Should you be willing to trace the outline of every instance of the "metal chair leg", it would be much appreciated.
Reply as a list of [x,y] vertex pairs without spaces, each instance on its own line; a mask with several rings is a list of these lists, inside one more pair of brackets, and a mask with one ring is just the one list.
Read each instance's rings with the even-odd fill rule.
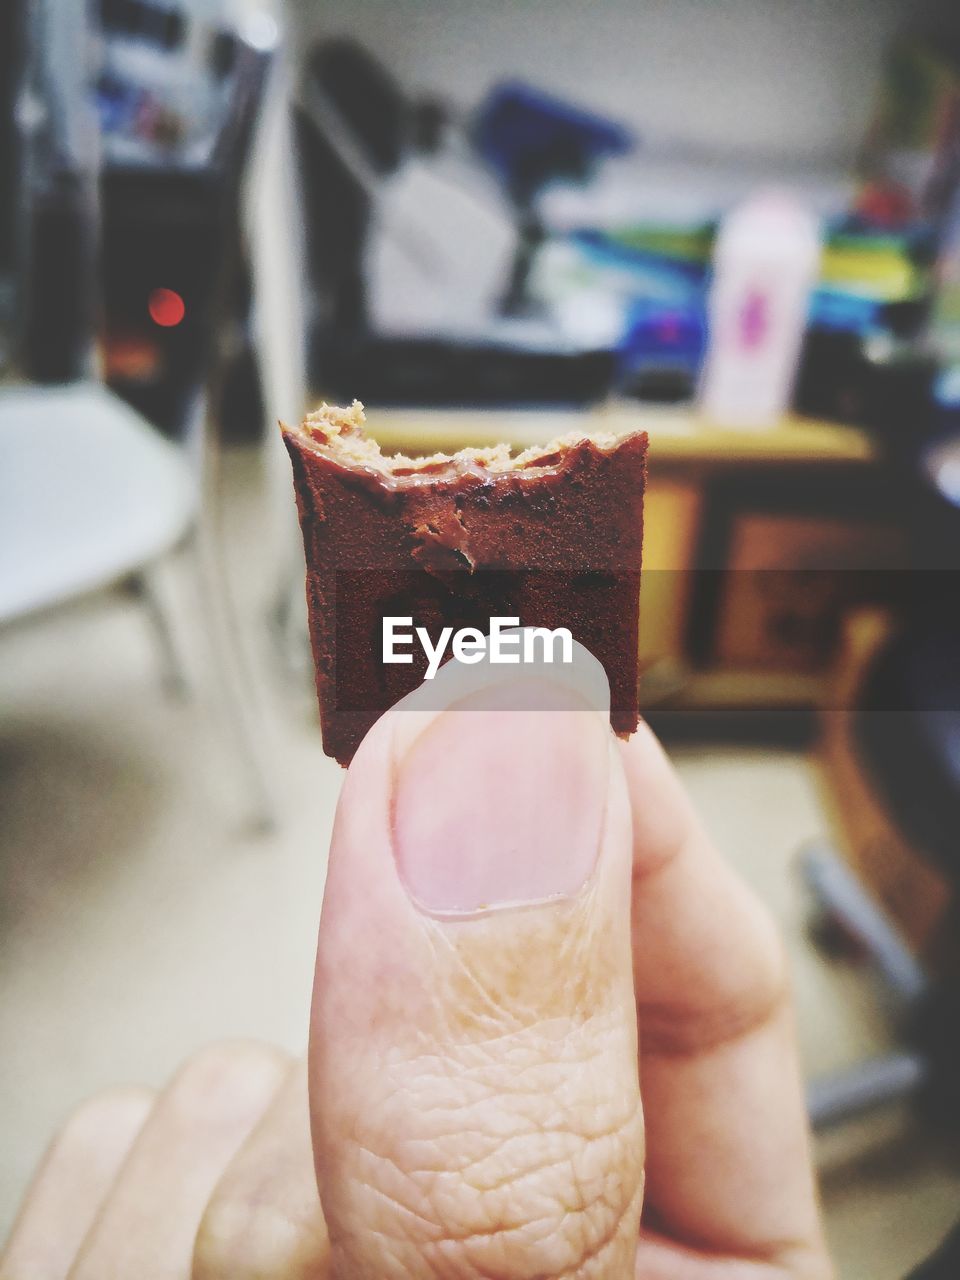
[[927,1066],[921,1055],[908,1052],[896,1052],[862,1062],[812,1081],[807,1089],[807,1106],[811,1124],[816,1130],[843,1122],[859,1114],[885,1104],[910,1097],[920,1089],[927,1076]]
[[268,742],[270,728],[262,683],[256,676],[248,659],[214,532],[202,516],[190,546],[199,598],[199,615],[205,631],[221,705],[245,778],[252,827],[260,832],[277,829],[280,810]]
[[926,993],[929,983],[923,968],[884,911],[869,895],[843,860],[824,842],[811,842],[799,852],[799,870],[815,900],[864,947],[887,988],[904,1004],[912,1004]]
[[[891,921],[833,849],[821,842],[807,844],[799,856],[799,869],[816,903],[862,945],[886,988],[903,1011],[914,1010],[929,991],[929,978]],[[923,1054],[906,1049],[862,1062],[809,1083],[807,1095],[808,1110],[813,1127],[820,1128],[843,1121],[872,1108],[914,1095],[926,1081],[929,1065]]]
[[159,659],[161,684],[164,691],[170,697],[183,701],[189,696],[190,688],[186,667],[178,645],[163,596],[156,580],[156,570],[154,566],[149,566],[137,572],[131,579],[131,586],[142,604],[153,634]]
[[301,552],[298,547],[292,549],[280,577],[279,586],[272,611],[273,629],[276,644],[282,660],[282,668],[288,677],[302,683],[307,674],[312,672],[309,643],[304,584],[305,571]]

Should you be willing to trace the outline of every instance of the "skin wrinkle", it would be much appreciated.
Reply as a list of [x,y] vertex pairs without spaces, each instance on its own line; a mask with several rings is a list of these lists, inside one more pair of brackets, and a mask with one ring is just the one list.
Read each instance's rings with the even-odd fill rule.
[[[440,969],[443,983],[434,1000],[445,1016],[441,1025],[455,1043],[477,1031],[478,1018],[470,997],[476,989],[477,971],[485,971],[488,980],[481,984],[485,1009],[493,1005],[504,1023],[523,1027],[544,1020],[545,1016],[563,1018],[568,1027],[590,1021],[599,1009],[610,1008],[624,983],[619,968],[619,952],[595,918],[602,913],[592,910],[589,891],[579,900],[551,907],[547,913],[533,917],[521,943],[491,953],[487,932],[475,923],[468,929],[447,928],[458,961],[454,969]],[[488,999],[490,990],[498,992],[497,999]],[[566,918],[555,918],[559,911]]]
[[[606,1131],[595,1135],[586,1135],[571,1130],[553,1126],[548,1133],[551,1138],[568,1138],[575,1147],[582,1148],[586,1139],[587,1143],[599,1141],[609,1136]],[[468,1170],[478,1165],[487,1158],[487,1153],[480,1157],[466,1156],[459,1162],[450,1162],[442,1172],[462,1175]],[[522,1128],[515,1131],[501,1141],[500,1151],[505,1152],[515,1142],[522,1147],[529,1144],[530,1132],[529,1128]],[[469,1137],[488,1140],[491,1136],[489,1129],[462,1127],[457,1130],[460,1140]],[[477,1187],[479,1190],[495,1188],[499,1184],[495,1183]]]
[[[444,973],[444,984],[435,997],[436,1006],[458,1021],[445,1025],[445,1032],[452,1035],[463,1029],[460,1019],[468,1006],[467,997],[473,993],[480,996],[481,1009],[470,1009],[471,1031],[482,1021],[481,1012],[488,1011],[493,1027],[503,1028],[501,1035],[527,1027],[538,1015],[544,995],[543,987],[533,990],[526,1005],[517,1000],[516,993],[525,984],[532,986],[529,973],[519,974],[506,957],[487,984],[482,982],[477,974],[472,939],[467,932],[465,942],[458,945],[457,938],[441,934],[454,962],[453,968],[438,968],[438,973]],[[561,948],[556,956],[557,931],[548,927],[542,932],[549,937],[525,938],[526,960],[532,951],[536,956],[550,956],[549,963],[558,973],[577,972],[589,965],[576,965],[581,955],[589,953],[595,942],[594,936],[584,939],[575,921],[567,932],[561,933]],[[567,1022],[572,1018],[589,1019],[597,1006],[584,986],[564,983],[564,997],[572,1003],[564,1012]],[[508,987],[509,1007],[502,994],[504,985]],[[552,947],[552,951],[541,950],[539,944]],[[575,948],[577,956],[569,957],[570,948]],[[484,963],[489,965],[489,957],[484,956]]]
[[[588,1193],[581,1190],[571,1214],[569,1191],[582,1186],[580,1166],[591,1144],[611,1144],[619,1149],[599,1161],[602,1168],[621,1168],[624,1149],[642,1149],[642,1125],[638,1105],[631,1115],[614,1120],[619,1127],[590,1139],[581,1134],[571,1135],[579,1146],[579,1153],[566,1152],[554,1163],[536,1159],[527,1170],[518,1167],[510,1154],[505,1157],[501,1146],[493,1141],[482,1159],[502,1163],[507,1172],[488,1188],[481,1188],[474,1214],[457,1224],[448,1218],[451,1203],[463,1219],[463,1208],[457,1203],[464,1181],[461,1170],[449,1168],[440,1140],[437,1158],[429,1168],[411,1168],[404,1157],[382,1150],[357,1152],[362,1193],[398,1210],[407,1230],[402,1235],[416,1246],[457,1247],[483,1240],[492,1243],[517,1235],[530,1241],[537,1219],[530,1212],[531,1197],[524,1183],[547,1180],[540,1196],[556,1203],[555,1209],[543,1211],[542,1220],[554,1223],[565,1239],[553,1242],[578,1254],[578,1264],[565,1268],[561,1274],[591,1274],[577,1269],[599,1252],[605,1240],[615,1240],[621,1223],[639,1203],[639,1189],[626,1205],[609,1202],[610,1182],[603,1179]],[[509,1194],[517,1203],[515,1219],[490,1200],[490,1192]],[[517,1134],[517,1140],[537,1148],[537,1131]],[[471,1271],[453,1271],[453,1275],[483,1275],[485,1271],[473,1265]],[[383,1165],[391,1168],[391,1188],[384,1187]],[[415,1186],[415,1196],[403,1196],[401,1188]],[[455,1129],[447,1137],[452,1144],[463,1132]],[[415,1208],[413,1203],[424,1199],[429,1209]],[[411,1064],[413,1075],[423,1082],[415,1064]],[[476,1188],[468,1168],[465,1181]],[[404,1100],[414,1110],[416,1100]],[[550,1185],[552,1180],[561,1183],[558,1189]],[[423,1235],[434,1238],[425,1243]]]
[[[438,1233],[451,1249],[474,1243],[451,1277],[544,1275],[530,1257],[511,1270],[490,1270],[475,1246],[485,1240],[488,1254],[511,1230],[527,1241],[528,1250],[539,1255],[552,1246],[575,1258],[560,1274],[588,1277],[594,1270],[590,1257],[603,1258],[603,1240],[616,1241],[620,1225],[640,1205],[639,1190],[624,1204],[611,1199],[611,1183],[583,1169],[597,1147],[599,1169],[623,1168],[616,1190],[627,1193],[641,1185],[642,1129],[638,1094],[615,1086],[606,1097],[576,1098],[585,1081],[610,1081],[609,1063],[635,1062],[627,1030],[607,1001],[608,1014],[573,1023],[577,1033],[559,1038],[560,1019],[547,1018],[545,1037],[536,1026],[518,1032],[505,1029],[501,1017],[493,1038],[484,1024],[482,1041],[462,1040],[458,1046],[403,1062],[394,1057],[388,1080],[378,1079],[378,1093],[389,1092],[393,1103],[369,1098],[374,1133],[359,1131],[369,1155],[356,1155],[364,1200],[379,1200],[378,1209],[363,1216],[389,1231],[382,1218],[392,1202],[402,1206],[402,1236],[422,1252],[425,1235],[436,1246]],[[564,1238],[538,1245],[529,1224],[531,1199],[534,1192],[554,1202],[543,1218],[556,1223]],[[464,1083],[473,1084],[475,1103],[434,1109],[434,1095],[449,1090],[453,1080],[462,1099]],[[471,1130],[476,1130],[479,1148],[466,1165],[453,1156]],[[482,1111],[493,1102],[513,1133],[506,1138]],[[592,1119],[590,1131],[570,1132],[569,1115]],[[556,1137],[567,1135],[578,1149],[556,1155]],[[518,1166],[510,1145],[530,1150],[528,1167]],[[459,1203],[464,1183],[480,1190],[473,1203]],[[556,1092],[565,1085],[572,1099],[556,1106]],[[414,1150],[404,1143],[404,1127],[417,1136]],[[564,1062],[553,1061],[553,1047],[562,1043]],[[383,1138],[402,1145],[385,1151]],[[547,1158],[545,1131],[554,1152]],[[424,1155],[433,1150],[433,1159],[424,1168]],[[616,1148],[605,1158],[601,1149],[611,1145]],[[634,1102],[624,1113],[623,1098]],[[455,982],[466,980],[462,968]],[[638,1168],[630,1175],[631,1158]]]
[[[471,1244],[494,1238],[501,1247],[508,1249],[512,1248],[512,1239],[519,1235],[532,1235],[532,1229],[541,1222],[547,1225],[549,1231],[538,1237],[534,1235],[534,1241],[538,1240],[564,1238],[563,1223],[568,1216],[576,1217],[575,1230],[579,1229],[584,1217],[579,1213],[575,1215],[562,1214],[559,1221],[553,1217],[536,1219],[501,1230],[486,1232],[476,1232],[467,1237],[454,1238],[449,1236],[437,1247],[442,1250],[456,1245],[458,1257],[460,1249],[464,1249],[469,1256]],[[586,1277],[594,1262],[600,1258],[606,1250],[621,1243],[621,1226],[623,1218],[615,1219],[604,1235],[598,1240],[585,1248],[578,1249],[576,1261],[560,1270],[552,1268],[551,1276],[558,1280],[566,1276]],[[501,1276],[502,1272],[490,1273],[480,1266],[474,1271],[477,1277],[491,1275]]]
[[[489,1012],[491,1026],[500,1028],[500,1034],[504,1035],[523,1026],[521,1019],[503,1007],[503,1002],[480,980],[476,971],[469,966],[468,958],[436,920],[424,916],[422,920],[424,933],[432,952],[436,973],[459,977],[463,983],[478,1000],[479,1004],[474,1013],[477,1020],[481,1020],[484,1008]],[[434,994],[435,1011],[442,1015],[444,1008],[444,992],[442,988]],[[453,962],[453,969],[441,959],[441,951],[445,953],[446,959]]]
[[[469,1178],[464,1179],[475,1191],[482,1195],[506,1190],[515,1191],[521,1190],[525,1180],[540,1177],[554,1169],[568,1169],[571,1175],[571,1187],[578,1187],[582,1185],[582,1180],[575,1166],[575,1153],[564,1152],[553,1160],[545,1160],[534,1163],[525,1168],[514,1166],[517,1172],[511,1171],[495,1181],[479,1184]],[[589,1197],[583,1196],[577,1208],[583,1209],[603,1198],[601,1193]],[[459,1178],[469,1170],[458,1170],[455,1175]],[[518,1135],[519,1141],[529,1140],[529,1135]],[[606,1141],[611,1143],[614,1139],[613,1135],[605,1135]],[[594,1142],[601,1142],[605,1139],[597,1138]],[[504,1148],[497,1154],[503,1154]]]
[[692,1058],[719,1050],[762,1030],[790,1003],[790,987],[785,977],[784,982],[777,990],[762,994],[753,1002],[731,1001],[729,1007],[718,1007],[708,1018],[698,1011],[678,1009],[676,1005],[647,1003],[638,1008],[638,1020],[642,1029],[642,1054],[667,1058],[672,1057]]
[[[457,1101],[449,1110],[459,1136],[464,1133],[463,1118],[472,1104],[463,1098],[462,1087],[463,1080],[474,1080],[479,1089],[476,1105],[493,1099],[510,1114],[522,1118],[524,1105],[532,1102],[536,1107],[536,1127],[541,1130],[556,1127],[545,1120],[542,1110],[545,1091],[550,1102],[571,1078],[570,1066],[579,1068],[577,1075],[588,1073],[592,1064],[617,1055],[624,1034],[614,1020],[607,1028],[599,1018],[594,1021],[601,1024],[589,1036],[591,1050],[559,1063],[551,1062],[549,1052],[534,1030],[526,1034],[522,1052],[525,1062],[510,1061],[502,1051],[473,1063],[466,1062],[463,1056],[475,1046],[461,1046],[455,1053],[444,1058],[415,1058],[403,1068],[403,1080],[397,1080],[394,1086],[398,1092],[405,1092],[407,1077],[415,1082],[409,1093],[422,1094],[425,1100],[422,1108],[412,1102],[409,1109],[435,1118],[444,1115],[446,1109],[437,1105],[437,1095],[454,1086],[451,1076],[455,1075]],[[564,1102],[558,1109],[558,1126],[563,1128],[570,1105]],[[591,1137],[591,1131],[589,1127],[578,1130],[582,1137]],[[602,1133],[608,1127],[600,1125],[597,1132]]]
[[[495,1152],[484,1152],[481,1156],[465,1158],[462,1162],[454,1164],[439,1172],[454,1174],[469,1182],[478,1192],[493,1191],[505,1185],[509,1179],[502,1177],[484,1181],[475,1175],[472,1180],[465,1178],[468,1173],[489,1162],[491,1155],[507,1156],[515,1143],[522,1149],[529,1144],[531,1133],[530,1129],[522,1129],[503,1139]],[[583,1138],[572,1131],[563,1132],[552,1129],[548,1134],[541,1135],[553,1139],[568,1138],[571,1144],[578,1148],[583,1146]],[[521,1163],[512,1166],[517,1170],[516,1176],[518,1180],[527,1174],[547,1165],[535,1162],[527,1168]],[[478,1129],[460,1131],[460,1136],[487,1137]],[[569,1148],[559,1153],[553,1163],[558,1164],[570,1158]],[[607,1134],[586,1141],[601,1141]]]
[[[620,1133],[628,1133],[640,1126],[641,1115],[638,1107],[625,1117],[616,1119],[614,1125],[602,1132],[591,1136],[569,1130],[544,1132],[531,1129],[521,1130],[504,1141],[491,1140],[489,1149],[481,1156],[461,1164],[453,1163],[445,1159],[436,1165],[404,1165],[388,1152],[375,1150],[368,1146],[363,1149],[376,1161],[381,1161],[393,1167],[402,1177],[416,1183],[439,1178],[455,1178],[458,1186],[462,1179],[478,1193],[493,1192],[506,1188],[514,1188],[526,1178],[541,1175],[550,1169],[572,1161],[574,1155],[588,1152],[591,1145],[614,1142]],[[574,1153],[565,1150],[553,1160],[533,1160],[527,1167],[511,1158],[502,1159],[514,1142],[521,1147],[530,1146],[530,1138],[559,1137],[570,1138],[576,1149]],[[501,1178],[485,1182],[465,1176],[485,1163],[506,1163],[510,1172]],[[452,1129],[448,1138],[459,1141],[463,1135],[463,1129]]]
[[[406,1197],[400,1199],[396,1190],[388,1193],[381,1184],[381,1176],[369,1170],[360,1169],[364,1198],[371,1197],[383,1199],[394,1206],[401,1207],[403,1217],[416,1242],[421,1242],[424,1235],[433,1236],[439,1229],[434,1220],[437,1215],[429,1217],[412,1208],[411,1204],[406,1202]],[[517,1194],[517,1200],[520,1205],[520,1220],[514,1225],[504,1220],[502,1215],[490,1225],[485,1225],[478,1229],[467,1222],[461,1229],[454,1228],[450,1221],[443,1221],[443,1239],[456,1243],[459,1240],[476,1238],[482,1234],[491,1238],[496,1239],[512,1230],[529,1235],[529,1227],[525,1220],[529,1220],[529,1206],[521,1189]],[[602,1216],[613,1225],[608,1226],[609,1233],[616,1233],[616,1223],[622,1219],[623,1213],[630,1211],[630,1207],[617,1206],[612,1212],[602,1207]],[[420,1192],[426,1194],[429,1202],[435,1203],[439,1190],[433,1171],[429,1171],[433,1176],[433,1187],[419,1188]],[[559,1215],[550,1216],[550,1221],[564,1221],[562,1201],[558,1207]],[[577,1179],[564,1174],[562,1179],[569,1185],[577,1185]],[[481,1216],[488,1220],[490,1209],[480,1205]],[[396,1163],[391,1156],[378,1154],[378,1160]],[[515,1189],[517,1185],[508,1178],[504,1184],[509,1189]],[[394,1229],[399,1225],[398,1216],[395,1212],[390,1214],[393,1220]],[[639,1139],[639,1132],[626,1139],[631,1143]],[[404,1170],[401,1182],[408,1184],[408,1174]],[[531,1179],[538,1177],[538,1169],[530,1170]],[[460,1271],[453,1274],[468,1275],[472,1273]],[[581,1228],[585,1218],[580,1215],[579,1220]],[[377,1216],[370,1216],[373,1221],[379,1220]],[[415,1222],[410,1222],[410,1216],[415,1217]],[[616,1142],[616,1136],[607,1138]],[[478,1276],[484,1271],[475,1271]],[[593,1235],[594,1229],[588,1234]]]
[[[616,1220],[605,1235],[584,1250],[579,1250],[577,1260],[561,1270],[553,1269],[551,1273],[552,1280],[562,1280],[565,1276],[587,1277],[593,1264],[601,1258],[604,1252],[616,1245],[621,1244],[620,1236],[621,1220]],[[455,1245],[458,1249],[465,1248],[468,1253],[472,1244],[496,1235],[497,1243],[509,1249],[511,1238],[519,1234],[530,1234],[526,1225],[495,1232],[475,1233],[468,1237],[445,1240],[439,1248]],[[539,1220],[549,1224],[550,1234],[539,1239],[564,1237],[562,1227],[565,1214],[558,1223],[554,1218]],[[491,1273],[479,1267],[474,1272],[476,1277],[501,1276],[502,1272]],[[534,1219],[529,1225],[532,1229],[538,1223]],[[577,1214],[579,1225],[582,1218]]]
[[[427,1234],[440,1234],[441,1229],[433,1219],[424,1216],[394,1195],[380,1187],[373,1180],[365,1180],[359,1185],[363,1193],[385,1202],[390,1206],[391,1212],[399,1210],[404,1219],[413,1219],[422,1226]],[[411,1232],[399,1237],[406,1243],[420,1243],[420,1237]],[[397,1238],[397,1232],[389,1233],[379,1228],[381,1236],[393,1238]],[[391,1164],[395,1163],[387,1156],[377,1157]],[[377,1153],[369,1152],[372,1157]]]
[[[449,1083],[449,1066],[452,1056],[457,1070],[456,1099],[458,1113],[465,1102],[461,1089],[462,1080],[472,1081],[482,1089],[479,1100],[501,1097],[505,1082],[515,1087],[504,1101],[514,1101],[526,1095],[540,1097],[544,1075],[555,1075],[561,1080],[568,1078],[571,1067],[588,1067],[606,1052],[618,1049],[620,1040],[626,1034],[617,1019],[607,1015],[595,1015],[588,1036],[571,1037],[579,1044],[586,1038],[590,1043],[589,1051],[575,1052],[560,1059],[552,1056],[557,1039],[540,1035],[540,1028],[533,1028],[523,1034],[523,1044],[517,1043],[520,1038],[515,1034],[509,1037],[516,1045],[514,1058],[505,1053],[501,1036],[495,1041],[459,1046],[455,1052],[444,1055],[418,1055],[404,1065],[404,1071],[413,1070],[416,1063],[417,1077],[432,1091],[441,1085]],[[517,1088],[528,1073],[535,1076],[530,1089]],[[463,1055],[471,1055],[482,1049],[482,1056],[468,1060]],[[433,1099],[431,1110],[438,1110],[435,1093],[431,1092]]]
[[[657,1267],[656,1276],[670,1276],[672,1280],[694,1280],[745,1280],[833,1280],[833,1270],[825,1269],[822,1257],[818,1257],[806,1245],[788,1261],[770,1262],[702,1252],[685,1244],[678,1246],[668,1236],[645,1229],[641,1233],[635,1280],[647,1280],[647,1271],[639,1269],[649,1260],[649,1246],[656,1248],[659,1259],[661,1249],[669,1249],[671,1256],[669,1273],[663,1270],[662,1259]],[[813,1264],[811,1269],[807,1269],[807,1263]]]
[[[732,1263],[772,1269],[799,1280],[805,1274],[800,1264],[810,1261],[823,1266],[823,1256],[812,1247],[810,1241],[797,1237],[785,1237],[780,1239],[769,1240],[747,1252],[727,1259]],[[686,1234],[681,1247],[693,1253],[701,1253],[703,1257],[718,1262],[723,1259],[712,1251],[710,1243]],[[674,1243],[669,1233],[653,1231],[652,1235],[663,1243]],[[644,1221],[642,1236],[648,1234],[649,1225]],[[653,1210],[653,1216],[656,1217],[655,1206],[650,1206]],[[833,1276],[832,1270],[825,1275]]]
[[[681,1259],[687,1256],[696,1259],[698,1266],[697,1277],[703,1276],[704,1280],[716,1276],[726,1280],[745,1280],[749,1277],[755,1280],[834,1280],[835,1274],[831,1265],[819,1250],[815,1250],[808,1242],[789,1241],[776,1244],[777,1255],[768,1257],[760,1253],[749,1256],[720,1255],[704,1251],[687,1241],[678,1247],[668,1236],[655,1234],[653,1238],[661,1245],[677,1251]],[[642,1260],[644,1241],[648,1234],[641,1232],[641,1246],[637,1256]],[[674,1263],[674,1274],[679,1278],[682,1274]],[[643,1273],[638,1271],[636,1280],[644,1280]]]
[[642,1053],[666,1057],[688,1057],[710,1052],[742,1038],[770,1023],[784,1007],[790,1004],[792,995],[789,964],[784,946],[778,938],[771,937],[772,947],[755,947],[757,954],[764,953],[764,962],[757,965],[751,975],[749,985],[742,982],[724,996],[712,991],[710,1005],[684,1004],[676,1000],[661,1002],[637,999],[638,1024],[642,1027]]

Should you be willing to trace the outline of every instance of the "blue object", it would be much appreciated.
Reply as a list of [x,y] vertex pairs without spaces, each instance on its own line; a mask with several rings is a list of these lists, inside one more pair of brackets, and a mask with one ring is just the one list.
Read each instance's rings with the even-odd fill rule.
[[589,262],[599,269],[611,272],[617,287],[629,299],[625,309],[624,328],[618,347],[618,371],[621,384],[628,384],[649,371],[659,368],[685,374],[693,383],[705,353],[707,334],[706,301],[707,268],[701,263],[622,245],[600,233],[585,231],[576,233],[571,237]]
[[654,299],[637,299],[630,308],[625,334],[618,355],[618,371],[622,383],[627,383],[652,370],[665,370],[685,374],[692,382],[697,376],[706,348],[707,329],[705,308],[692,299],[684,306]]
[[633,149],[635,137],[624,127],[517,80],[495,85],[478,109],[472,129],[473,141],[479,153],[498,174],[516,202],[526,206],[545,183],[560,177],[585,180],[596,162],[603,157],[624,154]]
[[[651,250],[625,245],[601,232],[579,230],[571,236],[592,263],[627,273],[634,278],[633,288],[638,298],[651,307],[679,310],[691,318],[703,316],[711,273],[710,264],[691,258],[672,256]],[[890,302],[822,282],[811,294],[808,326],[865,337],[887,328],[886,318]]]

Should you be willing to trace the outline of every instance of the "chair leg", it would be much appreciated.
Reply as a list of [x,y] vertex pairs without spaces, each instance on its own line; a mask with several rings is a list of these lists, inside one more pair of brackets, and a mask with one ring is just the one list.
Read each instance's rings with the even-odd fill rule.
[[811,842],[799,852],[799,870],[816,902],[864,947],[887,988],[903,1005],[912,1005],[928,991],[929,981],[921,965],[883,910],[870,896],[844,861],[824,842]]
[[[799,869],[816,903],[864,948],[874,968],[902,1011],[916,1010],[929,990],[929,980],[922,967],[880,906],[873,900],[844,861],[824,842],[811,842],[799,854]],[[819,1129],[840,1122],[878,1106],[915,1095],[927,1080],[930,1064],[923,1054],[906,1048],[860,1063],[810,1082],[807,1093],[808,1111],[812,1125]]]
[[811,1124],[816,1130],[843,1122],[871,1109],[902,1099],[906,1099],[917,1093],[927,1078],[927,1064],[922,1055],[905,1051],[897,1052],[864,1061],[811,1081],[807,1089],[807,1106]]
[[274,830],[278,824],[279,807],[271,759],[266,740],[269,729],[263,686],[251,669],[241,638],[241,633],[214,532],[202,518],[192,536],[190,548],[199,597],[199,616],[205,632],[224,718],[237,752],[245,779],[252,827],[260,832]]
[[300,683],[308,672],[312,673],[304,585],[304,565],[302,555],[298,547],[292,549],[282,573],[272,612],[274,634],[285,672]]
[[142,604],[153,634],[159,659],[161,683],[164,692],[172,698],[183,701],[189,696],[190,688],[186,667],[179,648],[162,593],[157,583],[155,567],[149,566],[137,572],[131,579],[131,586]]

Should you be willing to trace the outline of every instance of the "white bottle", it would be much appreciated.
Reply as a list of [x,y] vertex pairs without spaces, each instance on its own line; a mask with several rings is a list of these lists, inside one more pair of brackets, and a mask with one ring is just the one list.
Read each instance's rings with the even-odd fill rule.
[[700,407],[705,417],[726,427],[757,428],[775,425],[789,407],[808,312],[810,295],[818,275],[820,252],[819,224],[809,210],[787,192],[772,190],[759,192],[725,218],[714,251],[714,274],[708,304],[708,347],[700,384]]

